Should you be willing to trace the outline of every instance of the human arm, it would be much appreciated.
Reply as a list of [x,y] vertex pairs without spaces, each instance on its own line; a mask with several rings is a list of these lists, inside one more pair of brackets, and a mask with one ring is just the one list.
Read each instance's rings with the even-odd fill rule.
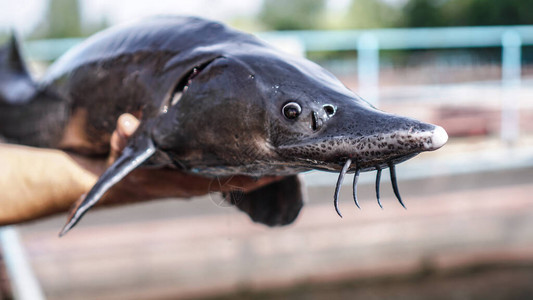
[[[113,134],[110,143],[112,150],[107,160],[91,158],[58,150],[37,148],[6,144],[0,144],[0,224],[11,224],[31,220],[66,211],[79,199],[82,194],[87,193],[107,166],[115,160],[138,125],[138,119],[128,114],[123,114],[117,122],[117,128]],[[250,191],[279,179],[279,177],[267,177],[257,180],[244,176],[237,176],[215,180],[168,169],[139,169],[134,171],[109,191],[101,201],[102,205],[123,204],[170,197],[187,198],[206,194],[210,192],[235,190]]]

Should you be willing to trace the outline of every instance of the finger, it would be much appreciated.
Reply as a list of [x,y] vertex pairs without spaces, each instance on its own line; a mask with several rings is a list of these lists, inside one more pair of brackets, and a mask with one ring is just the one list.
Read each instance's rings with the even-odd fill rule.
[[108,163],[109,164],[113,163],[120,154],[127,144],[129,138],[135,131],[140,123],[138,119],[132,115],[127,113],[121,115],[118,119],[116,128],[111,137],[110,142],[111,152],[109,156]]
[[126,138],[126,139],[130,137],[136,130],[139,125],[140,121],[135,117],[129,113],[125,113],[120,116],[117,121],[117,126],[116,130],[119,135],[120,136]]
[[118,152],[122,151],[126,145],[129,137],[131,137],[139,125],[139,120],[132,115],[127,113],[125,113],[118,118],[117,123],[116,129],[113,133],[111,140],[111,145],[112,149]]

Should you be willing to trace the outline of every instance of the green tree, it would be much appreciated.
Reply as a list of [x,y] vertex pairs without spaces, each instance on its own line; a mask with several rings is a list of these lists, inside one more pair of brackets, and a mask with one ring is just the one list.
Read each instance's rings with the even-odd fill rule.
[[79,4],[77,0],[49,0],[47,11],[43,22],[32,35],[33,37],[40,38],[53,38],[76,37],[82,36],[82,29]]
[[[492,0],[488,2],[485,0],[467,0],[465,1],[451,0],[444,5],[445,14],[451,25],[471,26],[478,25],[512,25],[533,24],[533,1],[529,0]],[[463,10],[453,22],[453,7],[461,4],[464,6]]]
[[403,10],[403,19],[397,25],[409,27],[427,27],[444,26],[445,24],[442,19],[443,15],[439,2],[432,0],[410,0],[405,6]]
[[262,8],[259,14],[259,17],[263,24],[270,29],[275,30],[293,30],[316,29],[321,28],[325,5],[325,0],[264,0]]
[[365,29],[371,28],[390,27],[396,24],[401,16],[399,9],[395,8],[380,0],[352,0],[351,4],[350,4],[346,20],[344,23],[346,27],[350,28]]
[[410,27],[456,26],[504,25],[533,24],[533,1],[529,0],[444,0],[410,0],[405,6],[403,10],[404,16],[403,21],[398,24]]

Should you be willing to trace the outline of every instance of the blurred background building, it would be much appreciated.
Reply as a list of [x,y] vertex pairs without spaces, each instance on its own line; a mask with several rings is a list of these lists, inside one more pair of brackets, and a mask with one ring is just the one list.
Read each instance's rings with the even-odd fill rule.
[[[429,299],[533,299],[533,114],[533,0],[238,0],[155,1],[81,0],[0,0],[0,40],[7,38],[11,29],[22,35],[33,73],[41,74],[54,59],[87,36],[109,26],[157,14],[197,15],[222,21],[237,28],[254,33],[285,50],[306,56],[335,73],[346,85],[385,111],[409,116],[443,126],[451,136],[447,146],[434,153],[426,153],[397,167],[401,190],[408,209],[400,208],[387,184],[383,184],[383,211],[374,202],[373,174],[362,174],[360,191],[361,212],[351,202],[351,189],[345,188],[340,195],[345,218],[340,220],[331,206],[336,174],[316,172],[305,175],[310,201],[295,224],[288,227],[271,229],[252,223],[247,216],[222,203],[218,194],[189,201],[169,200],[91,212],[71,235],[57,239],[64,215],[17,227],[28,261],[45,296],[50,299],[165,299],[188,298],[244,299]],[[9,280],[5,281],[2,296],[9,298]]]

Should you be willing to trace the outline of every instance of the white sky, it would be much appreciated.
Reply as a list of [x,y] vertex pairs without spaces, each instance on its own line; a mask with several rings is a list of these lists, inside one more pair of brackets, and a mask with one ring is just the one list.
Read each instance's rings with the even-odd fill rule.
[[41,20],[48,1],[38,0],[0,0],[0,30],[4,31],[7,30],[14,29],[18,32],[27,33],[37,26]]
[[[82,19],[89,22],[98,21],[105,17],[111,24],[115,24],[152,15],[169,14],[196,15],[223,21],[242,15],[253,15],[258,12],[262,4],[262,0],[139,0],[80,0]],[[43,18],[48,1],[44,0],[0,0],[0,30],[6,31],[13,27],[18,32],[24,35],[33,31]]]
[[[152,15],[168,14],[195,15],[217,20],[224,21],[240,16],[252,16],[259,12],[263,0],[126,0],[80,0],[82,19],[86,22],[98,22],[105,17],[111,24],[115,24]],[[18,33],[23,35],[31,33],[43,18],[48,1],[44,0],[0,0],[0,30],[5,31],[14,28]],[[328,9],[335,10],[343,10],[352,0],[328,0]],[[390,2],[399,0],[386,0]]]
[[127,1],[115,0],[82,0],[81,4],[84,17],[91,21],[98,21],[98,16],[106,16],[111,23],[114,24],[153,15],[169,14],[176,15],[196,15],[223,21],[239,15],[252,15],[258,12],[262,4],[262,0],[154,0],[150,1],[142,0],[128,0],[126,5],[123,4]]

